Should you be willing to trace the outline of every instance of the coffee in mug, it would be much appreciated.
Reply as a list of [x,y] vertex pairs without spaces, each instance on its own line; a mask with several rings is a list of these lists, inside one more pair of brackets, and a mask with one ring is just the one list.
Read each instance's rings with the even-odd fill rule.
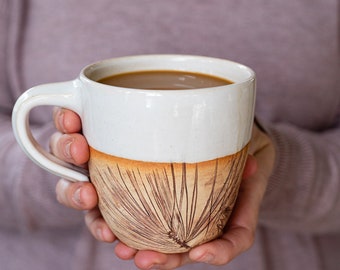
[[[13,111],[13,129],[18,142],[28,156],[43,168],[61,177],[75,181],[91,181],[97,190],[100,211],[113,232],[125,244],[140,250],[147,249],[167,253],[187,252],[193,247],[219,237],[223,232],[236,200],[250,140],[254,114],[255,94],[255,74],[249,67],[227,60],[199,56],[181,55],[146,55],[109,59],[92,64],[84,68],[76,80],[37,86],[26,91],[18,100]],[[78,113],[82,122],[83,132],[90,146],[89,175],[81,169],[57,159],[39,146],[31,134],[27,121],[31,109],[43,105],[62,106]],[[196,78],[184,87],[182,77],[185,73]],[[123,77],[129,78],[122,84],[116,83]],[[164,83],[167,75],[171,75],[170,82]],[[113,78],[114,84],[106,81]],[[135,83],[132,78],[140,77]],[[152,79],[146,77],[151,74]]]
[[195,73],[191,72],[177,71],[156,70],[154,71],[143,71],[119,74],[113,75],[102,79],[97,82],[118,87],[130,88],[156,90],[174,90],[195,89],[215,87],[225,85],[233,83],[225,78],[221,78],[205,74]]

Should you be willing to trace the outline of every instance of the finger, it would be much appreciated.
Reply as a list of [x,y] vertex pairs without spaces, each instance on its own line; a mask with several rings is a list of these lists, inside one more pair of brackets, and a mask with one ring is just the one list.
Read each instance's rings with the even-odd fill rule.
[[[215,265],[223,265],[228,263],[237,256],[251,247],[254,241],[254,238],[257,220],[257,215],[252,212],[254,210],[256,213],[256,210],[243,209],[247,207],[239,207],[242,209],[235,209],[236,215],[232,224],[228,228],[226,233],[220,238],[197,247],[190,251],[189,256],[194,261],[207,263]],[[252,217],[246,217],[244,216],[250,213]]]
[[76,133],[81,131],[81,121],[79,116],[74,112],[70,110],[59,107],[55,107],[53,111],[53,117],[55,125],[58,130],[63,133]]
[[230,228],[226,234],[222,238],[209,242],[191,250],[189,254],[191,260],[198,262],[203,262],[208,264],[217,265],[224,265],[228,263],[237,256],[251,247],[253,243],[254,239],[254,231],[246,227],[236,226],[237,227]]
[[116,239],[115,235],[114,235],[101,215],[101,214],[98,208],[94,208],[86,213],[85,218],[85,222],[87,226],[91,233],[97,240],[111,243],[115,241]]
[[165,270],[170,269],[174,269],[179,267],[190,262],[189,258],[188,253],[176,254],[167,254],[159,253],[155,251],[146,250],[144,251],[138,251],[135,256],[134,260],[137,267],[141,269],[163,269]]
[[115,248],[115,253],[120,259],[124,260],[128,260],[133,259],[136,254],[137,254],[138,250],[130,247],[121,242],[118,242]]
[[97,205],[98,201],[97,194],[94,187],[91,183],[85,182],[71,182],[64,179],[60,179],[56,186],[56,190],[57,198],[58,202],[68,207],[73,208],[79,210],[88,210],[93,208]]
[[257,162],[256,158],[252,155],[249,154],[246,162],[242,177],[243,179],[248,178],[252,176],[256,173],[257,169]]
[[76,133],[72,134],[63,134],[58,132],[53,134],[50,140],[50,149],[53,154],[57,157],[67,162],[77,165],[85,164],[89,159],[89,151],[87,142],[84,136],[80,134]]
[[207,263],[215,265],[225,265],[241,253],[250,248],[253,244],[254,240],[258,217],[259,206],[262,199],[263,189],[263,185],[261,181],[257,181],[253,174],[251,177],[243,179],[240,188],[239,194],[231,217],[230,218],[226,233],[221,238],[202,245],[191,250],[189,254],[190,258],[194,261]]

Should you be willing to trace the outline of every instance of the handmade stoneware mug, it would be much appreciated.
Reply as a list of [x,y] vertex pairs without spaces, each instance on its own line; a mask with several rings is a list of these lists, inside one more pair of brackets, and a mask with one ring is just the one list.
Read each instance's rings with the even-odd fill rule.
[[[110,59],[95,63],[84,68],[76,80],[37,86],[26,91],[18,100],[14,108],[12,117],[13,129],[18,142],[28,156],[39,165],[54,174],[73,181],[91,181],[96,188],[99,198],[99,207],[103,216],[116,236],[124,243],[136,249],[148,249],[168,253],[186,252],[193,247],[216,238],[221,235],[235,203],[247,155],[248,144],[250,140],[254,114],[255,94],[255,74],[251,69],[241,64],[226,60],[199,56],[181,55],[143,55]],[[41,147],[32,136],[28,122],[29,113],[32,108],[43,105],[60,106],[74,111],[79,114],[82,122],[83,132],[90,146],[89,174],[83,170],[57,159]],[[135,87],[109,85],[98,81],[113,75],[138,72],[149,72],[163,71],[189,72],[232,81],[218,86],[188,89],[140,89],[137,82]]]

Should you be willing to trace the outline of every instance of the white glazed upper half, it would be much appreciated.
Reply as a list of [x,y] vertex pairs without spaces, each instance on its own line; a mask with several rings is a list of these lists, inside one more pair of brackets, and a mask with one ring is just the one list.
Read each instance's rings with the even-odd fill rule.
[[[191,163],[205,161],[232,154],[241,150],[250,140],[254,115],[255,97],[255,74],[251,69],[243,65],[226,60],[196,56],[174,55],[146,55],[126,57],[106,60],[91,65],[83,69],[79,77],[75,82],[78,97],[72,100],[80,103],[73,106],[81,116],[84,134],[91,146],[99,151],[116,156],[136,160],[158,162],[184,162]],[[208,74],[228,79],[235,83],[224,86],[193,90],[145,90],[114,87],[94,82],[110,75],[140,70],[181,70]]]

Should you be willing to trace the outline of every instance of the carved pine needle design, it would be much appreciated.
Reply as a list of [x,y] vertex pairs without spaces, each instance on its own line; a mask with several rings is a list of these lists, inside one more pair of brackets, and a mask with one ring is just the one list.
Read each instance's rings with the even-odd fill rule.
[[183,252],[198,244],[208,241],[221,235],[229,217],[237,196],[242,171],[246,158],[247,153],[246,149],[232,156],[196,164],[178,163],[167,163],[155,165],[151,163],[131,161],[113,157],[107,158],[101,153],[91,148],[91,157],[90,166],[91,180],[96,187],[99,197],[99,206],[104,217],[113,231],[122,241],[131,246],[140,249],[152,249],[168,253]]

